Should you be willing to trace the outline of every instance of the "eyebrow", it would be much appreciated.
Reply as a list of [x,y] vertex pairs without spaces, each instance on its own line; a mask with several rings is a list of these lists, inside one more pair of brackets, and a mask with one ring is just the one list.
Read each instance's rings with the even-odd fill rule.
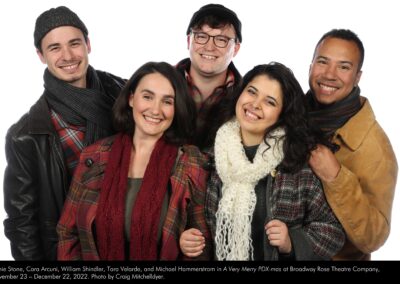
[[[342,64],[348,64],[352,66],[354,65],[353,62],[344,60],[340,61],[338,61]],[[316,59],[320,59],[320,58],[324,59],[328,61],[330,61],[330,59],[328,57],[320,55],[321,56],[317,56]]]
[[173,95],[163,95],[163,98],[166,99],[175,99],[175,96]]
[[221,36],[226,37],[232,39],[236,38],[235,37],[235,35],[231,36],[229,35],[221,34],[213,36],[209,35],[207,32],[200,30],[193,30],[192,28],[192,32],[195,33],[199,34],[199,33],[208,35],[208,36],[212,37],[216,37]]
[[266,96],[271,99],[277,103],[279,106],[279,103],[276,98],[273,97],[269,95]]
[[143,89],[140,91],[141,93],[146,92],[154,95],[155,93],[152,91],[148,89]]
[[[51,49],[53,47],[57,47],[61,45],[59,42],[57,42],[55,43],[49,44],[46,48],[46,50]],[[74,38],[70,40],[69,39],[68,44],[70,44],[76,42],[82,42],[82,39],[80,38]]]
[[[268,96],[266,97],[271,99],[279,105],[279,103],[276,98],[273,97],[269,95],[266,95]],[[259,92],[259,90],[255,87],[251,85],[248,87],[251,88],[255,90],[257,92]]]
[[61,45],[58,43],[54,43],[49,45],[46,47],[46,50],[48,50],[54,47],[57,47]]
[[[145,92],[149,93],[153,95],[154,95],[156,94],[152,91],[148,89],[143,89],[140,91],[141,93]],[[175,96],[170,94],[166,94],[161,96],[164,98],[170,98],[175,99]]]

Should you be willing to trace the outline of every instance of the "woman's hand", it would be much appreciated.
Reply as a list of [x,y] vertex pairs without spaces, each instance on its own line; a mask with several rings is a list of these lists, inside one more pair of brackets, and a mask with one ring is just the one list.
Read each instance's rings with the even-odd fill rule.
[[200,230],[192,228],[185,231],[181,234],[179,242],[180,246],[180,248],[183,254],[188,257],[196,257],[200,255],[202,253],[205,246],[205,239],[202,234]]
[[287,225],[284,223],[280,221],[275,219],[276,220],[272,220],[265,225],[265,231],[268,237],[268,238],[270,245],[278,247],[279,253],[285,254],[289,254],[292,250],[292,246],[289,234]]

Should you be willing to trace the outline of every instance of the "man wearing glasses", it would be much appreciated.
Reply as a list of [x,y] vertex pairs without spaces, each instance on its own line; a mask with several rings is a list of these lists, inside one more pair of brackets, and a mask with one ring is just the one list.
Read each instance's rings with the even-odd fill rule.
[[196,103],[198,112],[196,137],[194,143],[198,145],[201,149],[208,148],[213,143],[207,135],[214,124],[212,120],[219,109],[219,102],[238,84],[241,79],[241,75],[235,67],[232,61],[240,49],[240,44],[242,40],[241,29],[241,23],[235,12],[219,4],[209,4],[202,7],[194,13],[187,29],[187,41],[190,54],[190,58],[184,59],[177,64],[177,68],[185,77],[189,87],[192,96]]

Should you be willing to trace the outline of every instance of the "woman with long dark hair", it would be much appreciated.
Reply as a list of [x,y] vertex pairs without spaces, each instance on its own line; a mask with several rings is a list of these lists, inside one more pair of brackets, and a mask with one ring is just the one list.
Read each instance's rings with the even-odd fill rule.
[[[340,224],[326,202],[320,181],[307,165],[308,158],[317,141],[308,125],[303,90],[290,69],[279,63],[269,64],[256,66],[244,76],[242,84],[219,119],[222,125],[216,133],[211,130],[210,135],[215,135],[215,141],[213,150],[215,163],[208,184],[206,203],[206,217],[214,239],[216,260],[277,260],[282,259],[305,260],[330,259],[344,244],[344,233]],[[180,239],[181,250],[190,258],[201,253],[204,245],[204,236],[196,229],[191,229],[184,232]]]
[[[113,111],[114,125],[119,134],[102,140],[85,149],[82,153],[57,229],[59,235],[58,258],[62,260],[175,260],[182,256],[179,249],[179,237],[188,224],[194,226],[206,236],[210,236],[204,218],[204,207],[207,173],[202,167],[206,160],[196,147],[185,144],[192,139],[195,128],[195,104],[188,94],[185,80],[170,64],[149,62],[138,69],[126,84],[115,104]],[[207,259],[207,247],[201,257]]]

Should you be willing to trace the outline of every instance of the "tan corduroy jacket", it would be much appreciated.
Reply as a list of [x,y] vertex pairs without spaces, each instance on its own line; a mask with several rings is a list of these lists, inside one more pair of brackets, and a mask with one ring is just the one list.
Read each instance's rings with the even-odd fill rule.
[[385,242],[390,232],[391,212],[398,170],[396,158],[390,142],[385,133],[376,120],[370,104],[366,98],[362,98],[365,102],[361,110],[354,116],[341,128],[337,130],[334,140],[341,148],[335,155],[341,164],[341,169],[336,179],[332,182],[323,182],[324,190],[329,203],[345,230],[347,237],[346,242],[342,250],[333,258],[337,260],[367,260],[371,258],[371,253],[381,247]]

